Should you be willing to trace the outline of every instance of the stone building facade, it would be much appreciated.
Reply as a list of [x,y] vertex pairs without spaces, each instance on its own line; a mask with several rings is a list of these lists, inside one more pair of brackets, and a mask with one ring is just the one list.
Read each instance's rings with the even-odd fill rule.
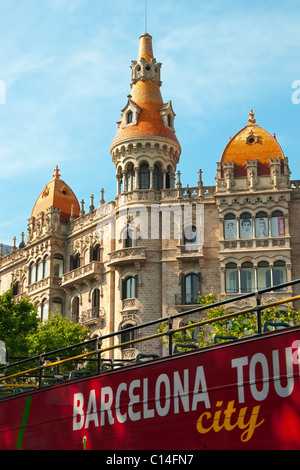
[[[19,247],[15,241],[11,253],[5,254],[0,245],[0,294],[12,287],[17,300],[25,295],[38,304],[41,319],[46,320],[50,312],[59,311],[73,320],[89,327],[92,336],[100,336],[117,331],[123,331],[122,340],[128,340],[127,328],[155,319],[168,316],[197,306],[198,293],[203,294],[213,291],[224,298],[300,278],[300,187],[298,181],[291,181],[289,164],[276,138],[257,124],[252,109],[246,125],[229,140],[216,167],[216,186],[204,186],[200,169],[197,187],[182,187],[177,167],[182,152],[175,131],[175,114],[171,101],[164,103],[161,93],[161,64],[154,58],[151,36],[146,33],[140,37],[138,59],[132,63],[131,93],[121,115],[116,135],[110,149],[112,160],[116,170],[116,198],[110,202],[105,202],[103,190],[99,206],[95,208],[93,195],[88,208],[78,201],[70,187],[62,180],[57,166],[51,181],[47,184],[38,198],[28,222],[27,242],[23,233]],[[280,299],[289,294],[298,293],[298,287],[266,294],[267,299]],[[123,357],[134,357],[139,348],[130,347],[118,352]],[[243,308],[256,302],[253,298],[236,304],[234,308]],[[152,352],[159,352],[161,344],[152,344]],[[145,334],[155,333],[155,328],[148,330]]]

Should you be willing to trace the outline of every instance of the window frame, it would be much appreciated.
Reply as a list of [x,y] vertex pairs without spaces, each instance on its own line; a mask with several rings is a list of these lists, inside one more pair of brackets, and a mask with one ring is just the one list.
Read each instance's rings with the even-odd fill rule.
[[[122,296],[121,300],[124,300],[138,298],[138,275],[133,276],[131,275],[123,279],[122,280]],[[129,293],[133,295],[129,296],[128,295]]]
[[[198,303],[198,299],[200,294],[200,289],[201,273],[190,272],[182,276],[181,283],[181,297],[183,305],[194,305]],[[188,284],[189,280],[191,279],[189,287]]]
[[241,264],[241,278],[240,284],[241,284],[240,288],[242,293],[248,293],[255,292],[255,279],[254,266],[252,262],[245,262]]
[[[240,217],[239,226],[239,238],[243,240],[248,239],[252,239],[253,237],[253,222],[252,215],[248,212],[243,212]],[[245,222],[245,221],[249,221],[249,230],[244,226]]]
[[[238,235],[237,224],[237,220],[235,214],[231,213],[230,213],[226,215],[225,215],[223,223],[224,233],[224,239],[227,240],[233,240],[237,239]],[[233,222],[228,222],[230,221],[235,221]]]
[[79,323],[80,305],[80,299],[78,295],[72,299],[71,312],[71,316],[73,323]]
[[101,296],[100,289],[98,288],[94,288],[92,294],[92,309],[98,310],[99,312],[100,308],[100,306],[101,300],[100,302]]
[[139,172],[139,189],[144,189],[146,190],[150,188],[150,171],[149,164],[145,162],[140,165]]
[[137,325],[133,323],[128,323],[122,327],[121,330],[120,340],[121,344],[131,341],[133,341],[132,343],[125,345],[121,347],[121,350],[124,351],[128,349],[134,349],[135,347],[134,341],[137,339],[137,329],[130,331],[125,331],[135,326]]
[[[61,254],[57,254],[54,256],[53,263],[53,276],[57,278],[61,278],[63,276],[64,272],[64,258]],[[55,274],[56,269],[58,266],[58,275]]]
[[[255,228],[254,234],[255,232],[255,238],[267,238],[269,235],[269,221],[268,214],[263,211],[259,211],[255,216],[255,225],[254,230]],[[263,224],[264,226],[259,222],[263,220]]]
[[[224,286],[226,294],[255,292],[256,290],[271,289],[270,291],[278,285],[283,284],[287,282],[287,275],[288,277],[286,262],[282,260],[276,260],[274,263],[264,260],[255,265],[250,262],[245,262],[240,265],[235,262],[230,261],[225,265],[224,276]],[[230,274],[234,274],[235,280],[230,278]],[[287,290],[283,288],[281,289],[275,289],[273,290],[280,291]],[[232,286],[233,281],[235,285],[232,289]]]
[[[231,262],[226,264],[225,269],[225,292],[228,293],[239,293],[240,289],[240,285],[239,272],[238,267],[236,263]],[[228,290],[228,283],[230,287]],[[233,276],[230,275],[235,275]]]
[[[281,210],[277,210],[272,212],[271,217],[271,236],[274,237],[280,237],[285,236],[286,231],[285,224],[285,218],[284,214]],[[281,226],[279,224],[279,220],[282,219]],[[277,221],[277,227],[275,225],[275,221]],[[275,226],[276,227],[276,231],[275,228]]]

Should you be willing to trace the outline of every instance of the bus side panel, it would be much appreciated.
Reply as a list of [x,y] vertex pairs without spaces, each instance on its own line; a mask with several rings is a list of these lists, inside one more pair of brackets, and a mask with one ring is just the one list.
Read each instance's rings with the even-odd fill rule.
[[254,339],[210,348],[108,373],[92,378],[32,393],[29,407],[26,396],[0,401],[0,449],[7,449],[66,449],[82,449],[85,442],[87,449],[117,450],[144,449],[156,450],[233,449],[300,449],[300,394],[298,353],[299,329],[295,329]]

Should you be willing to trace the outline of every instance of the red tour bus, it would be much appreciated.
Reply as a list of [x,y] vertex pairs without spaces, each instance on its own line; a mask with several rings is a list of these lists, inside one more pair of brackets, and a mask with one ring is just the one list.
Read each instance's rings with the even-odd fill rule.
[[[0,390],[0,450],[21,450],[99,450],[112,451],[129,450],[186,451],[226,449],[300,449],[300,368],[299,361],[300,327],[287,327],[275,331],[259,332],[254,336],[220,343],[207,347],[156,358],[146,362],[135,362],[123,367],[102,371],[68,380],[53,378],[54,383],[48,382],[48,387],[24,387],[8,395],[10,384],[20,377],[26,378],[37,373],[41,378],[49,364],[27,370],[21,374],[14,372],[9,375],[9,366],[0,380],[0,384],[6,384]],[[50,367],[55,367],[63,361],[55,361]],[[99,349],[92,354],[100,354],[104,351]],[[169,338],[174,331],[168,330]]]

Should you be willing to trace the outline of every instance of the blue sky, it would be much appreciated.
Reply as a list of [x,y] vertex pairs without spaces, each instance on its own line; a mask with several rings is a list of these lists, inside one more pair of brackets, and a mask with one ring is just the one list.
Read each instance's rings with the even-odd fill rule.
[[[116,188],[115,172],[109,150],[116,132],[121,109],[126,105],[130,87],[130,63],[137,58],[139,36],[144,32],[144,0],[12,0],[0,0],[0,97],[0,242],[11,244],[15,235],[19,244],[21,231],[27,232],[27,222],[37,198],[58,164],[63,179],[70,185],[79,200],[84,199],[88,208],[91,193],[95,195],[95,204],[101,199],[100,189],[104,187],[106,201],[114,199]],[[148,0],[148,32],[153,36],[154,54],[162,64],[163,96],[165,102],[172,101],[176,116],[176,132],[182,147],[180,168],[183,184],[197,185],[198,169],[203,169],[204,185],[215,184],[216,165],[228,140],[246,124],[250,108],[254,109],[257,123],[276,136],[289,160],[293,179],[300,179],[300,142],[299,138],[300,104],[292,103],[293,83],[300,79],[300,0],[271,1],[245,0]],[[2,95],[5,84],[5,101]]]

